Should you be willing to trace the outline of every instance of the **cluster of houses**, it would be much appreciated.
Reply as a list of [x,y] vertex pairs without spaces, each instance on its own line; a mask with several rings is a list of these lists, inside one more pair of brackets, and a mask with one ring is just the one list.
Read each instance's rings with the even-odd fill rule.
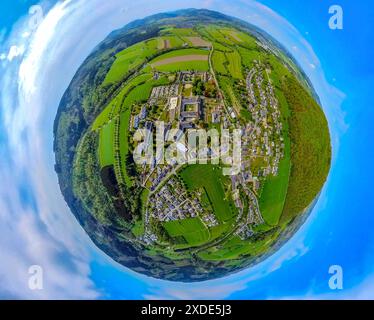
[[246,240],[254,235],[254,231],[251,228],[251,227],[246,224],[245,224],[236,231],[235,234],[236,235],[242,240]]
[[[253,121],[249,121],[242,130],[242,153],[244,157],[240,174],[231,177],[232,193],[235,204],[239,211],[243,213],[244,205],[240,196],[240,190],[245,194],[249,202],[246,223],[235,233],[242,239],[246,239],[254,234],[250,226],[265,223],[259,209],[258,200],[256,195],[261,187],[261,183],[267,176],[272,175],[276,176],[278,173],[280,161],[284,155],[284,143],[282,133],[282,127],[281,116],[278,102],[274,94],[274,90],[270,80],[265,81],[264,76],[265,71],[259,62],[255,60],[255,65],[248,73],[246,79],[246,87],[248,95],[248,110],[250,111]],[[252,167],[251,164],[257,159],[262,159],[262,165],[258,167]]]
[[246,196],[248,200],[248,212],[246,212],[247,216],[247,225],[258,225],[264,223],[264,221],[260,211],[257,198],[253,191],[249,187],[250,183],[258,183],[258,179],[252,176],[249,170],[244,171],[242,170],[240,174],[231,177],[231,185],[233,196],[234,201],[236,206],[240,211],[244,210],[244,205],[240,197],[240,190],[242,190]]
[[[249,100],[248,108],[251,113],[253,122],[248,123],[244,131],[243,151],[248,154],[253,158],[260,157],[266,160],[267,165],[262,168],[257,172],[252,173],[256,176],[261,177],[265,177],[271,174],[275,176],[278,174],[279,164],[284,155],[284,140],[282,134],[282,126],[281,115],[278,102],[274,94],[274,90],[270,80],[265,83],[264,75],[264,71],[259,62],[256,62],[254,67],[250,70],[247,76],[246,83]],[[259,99],[256,98],[254,84],[256,85]]]
[[156,193],[152,194],[149,202],[150,204],[150,215],[160,221],[164,222],[196,217],[198,215],[202,214],[204,210],[197,199],[188,195],[183,185],[178,178],[174,176],[168,180],[166,184],[159,189]]
[[184,186],[177,176],[173,176],[156,192],[152,194],[149,200],[149,215],[162,222],[181,220],[188,218],[200,217],[203,222],[209,227],[212,227],[218,225],[218,221],[213,213],[203,208],[199,200],[199,191],[188,194]]
[[155,191],[159,185],[160,185],[164,178],[171,174],[175,166],[171,164],[167,164],[169,165],[165,165],[161,166],[161,165],[156,166],[151,175],[148,176],[148,182],[150,191]]
[[151,94],[151,95],[148,101],[149,105],[153,105],[157,104],[159,100],[164,99],[166,99],[172,96],[177,96],[179,93],[179,85],[180,84],[176,83],[175,84],[163,86],[158,86],[153,88]]
[[140,110],[139,114],[135,115],[133,119],[133,127],[134,129],[138,129],[140,121],[145,120],[148,114],[147,107],[146,105],[143,105]]
[[183,84],[191,84],[196,78],[197,77],[201,77],[202,81],[205,82],[206,82],[212,79],[212,75],[208,72],[187,71],[181,71],[183,72],[179,72],[178,77],[178,82],[182,83]]
[[144,242],[145,244],[150,245],[158,241],[158,239],[157,235],[153,233],[150,229],[146,229],[144,233],[139,239],[140,240]]
[[[192,91],[192,84],[197,77],[203,81],[208,81],[211,77],[210,73],[206,72],[183,71],[177,73],[175,84],[154,87],[148,100],[147,104],[143,106],[139,114],[132,116],[133,129],[139,128],[139,122],[145,122],[145,125],[149,123],[146,121],[147,113],[147,106],[158,105],[163,105],[162,109],[167,111],[169,120],[165,122],[164,137],[166,141],[178,141],[179,139],[187,129],[194,128],[202,117],[202,111],[204,102],[203,97],[197,96],[193,96]],[[163,181],[175,168],[177,164],[171,163],[166,164],[159,161],[155,158],[153,162],[150,166],[144,165],[140,174],[141,180],[141,184],[145,186],[153,193]],[[190,90],[191,94],[187,96],[183,96],[184,90],[187,86]],[[170,135],[172,128],[180,129],[174,137]],[[147,141],[144,142],[144,149],[147,145]],[[151,126],[144,126],[147,128],[152,128]]]
[[[247,74],[245,83],[248,97],[248,109],[253,121],[249,121],[242,130],[242,152],[243,156],[241,172],[237,175],[231,177],[233,200],[242,215],[245,208],[239,193],[244,193],[248,200],[248,213],[246,222],[235,233],[242,239],[246,239],[254,235],[251,226],[264,223],[258,204],[256,193],[261,189],[261,183],[265,177],[278,174],[280,160],[284,155],[284,143],[282,135],[282,124],[278,101],[275,96],[273,87],[269,78],[265,79],[267,72],[260,62],[254,60],[254,66]],[[218,222],[214,214],[201,206],[199,190],[189,195],[183,184],[175,174],[176,164],[159,164],[155,158],[155,163],[150,167],[144,168],[142,175],[142,183],[151,191],[147,209],[146,220],[152,217],[163,222],[178,220],[199,216],[208,227],[217,226]],[[139,122],[144,120],[147,127],[147,107],[162,103],[168,114],[168,122],[165,128],[165,135],[175,124],[181,133],[190,128],[196,128],[203,115],[204,98],[191,95],[187,96],[183,95],[184,90],[191,85],[197,76],[207,82],[211,77],[210,73],[179,72],[176,77],[176,81],[173,85],[154,87],[147,103],[133,119],[134,128],[139,127]],[[236,117],[233,111],[223,112],[223,108],[219,102],[210,111],[212,123],[220,124],[224,129],[232,127],[231,119]],[[263,159],[263,164],[254,171],[251,166],[252,161],[257,158]],[[145,242],[156,241],[155,235],[146,231],[143,237]],[[145,221],[146,226],[149,221]]]

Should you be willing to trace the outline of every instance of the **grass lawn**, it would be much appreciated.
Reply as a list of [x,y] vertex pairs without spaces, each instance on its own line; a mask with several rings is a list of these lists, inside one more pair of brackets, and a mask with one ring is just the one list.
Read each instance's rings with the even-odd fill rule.
[[207,249],[198,253],[199,257],[205,260],[209,260],[213,261],[220,260],[224,260],[239,259],[243,255],[247,255],[249,254],[253,256],[261,254],[267,251],[269,248],[279,236],[280,230],[268,235],[263,239],[255,241],[242,240],[237,236],[233,236],[218,246]]
[[106,166],[113,165],[114,163],[114,151],[113,147],[114,133],[114,121],[112,121],[107,124],[100,130],[99,147],[99,155],[100,165],[102,168]]
[[157,66],[154,68],[158,70],[158,71],[167,72],[189,71],[200,71],[204,72],[205,71],[209,71],[209,66],[208,61],[184,61],[182,62],[171,63],[169,64]]
[[241,57],[238,51],[234,50],[230,52],[226,52],[215,50],[213,53],[212,60],[214,68],[218,74],[225,75],[229,75],[235,78],[239,79],[243,79]]
[[241,113],[242,107],[236,96],[234,92],[231,78],[222,76],[219,76],[218,79],[220,85],[224,93],[226,99],[231,102],[231,106],[234,108],[238,115],[239,114]]
[[236,50],[232,52],[225,52],[226,58],[229,63],[227,67],[228,70],[230,75],[234,78],[241,79],[243,79],[242,68],[241,57],[239,53]]
[[176,28],[170,27],[172,28],[164,28],[162,31],[163,34],[172,34],[177,36],[182,37],[199,36],[198,35],[192,28]]
[[254,60],[263,61],[265,60],[266,55],[258,50],[249,50],[245,48],[239,47],[238,50],[241,57],[242,64],[247,67],[250,68],[254,67],[253,66],[253,62]]
[[257,47],[256,40],[251,36],[250,35],[240,31],[230,28],[223,28],[225,29],[221,29],[221,32],[228,37],[234,42],[240,44],[238,45],[244,46],[247,48],[252,49]]
[[210,228],[211,238],[211,240],[213,240],[219,237],[223,234],[229,231],[231,226],[231,224],[230,223],[226,223],[224,224],[220,224],[216,226]]
[[177,57],[193,55],[209,55],[209,51],[208,50],[192,48],[186,48],[188,49],[184,49],[174,50],[161,55],[151,61],[151,64],[165,59]]
[[210,235],[209,231],[199,218],[188,218],[188,219],[173,221],[165,222],[163,225],[166,230],[171,237],[176,237],[183,236],[187,242],[191,245],[198,245],[206,242],[210,239]]
[[120,52],[116,55],[116,59],[112,66],[107,74],[103,84],[107,84],[119,81],[130,71],[140,66],[145,62],[146,58],[151,56],[157,53],[158,49],[159,43],[158,39],[150,39],[145,41],[138,43]]
[[226,198],[223,182],[225,178],[222,174],[222,169],[221,167],[208,164],[198,164],[194,165],[190,165],[184,168],[180,173],[180,175],[189,190],[194,190],[200,188],[204,188],[208,196],[217,218],[221,223],[230,220],[234,215],[236,213],[233,208],[232,201]]
[[226,242],[225,242],[221,248],[212,248],[202,252],[198,253],[199,257],[205,260],[209,260],[214,261],[237,259],[242,255],[248,255],[246,254],[257,255],[266,251],[272,243],[272,238],[267,239],[255,242],[242,241],[239,237],[235,236]]
[[227,67],[226,69],[227,62],[226,57],[224,52],[216,50],[214,50],[213,54],[212,59],[214,70],[218,73],[222,75],[226,75],[228,74]]
[[208,33],[210,37],[211,38],[216,42],[218,42],[222,44],[228,44],[231,48],[231,46],[235,45],[235,43],[232,39],[231,37],[228,37],[221,32],[221,27],[213,25],[210,25],[204,28]]
[[264,219],[267,224],[272,225],[277,225],[280,217],[282,213],[287,193],[289,177],[290,169],[291,165],[290,158],[290,147],[288,142],[286,148],[287,149],[286,153],[285,158],[280,161],[278,176],[274,177],[272,176],[267,179],[264,185],[259,201],[260,210]]
[[141,219],[137,220],[134,225],[131,231],[137,237],[139,237],[143,235],[145,231],[144,224],[144,216],[146,208],[149,192],[149,190],[144,188],[140,196],[142,209],[141,211],[142,215]]
[[178,37],[174,36],[165,36],[161,37],[158,37],[158,48],[159,50],[164,49],[169,49],[167,48],[165,48],[165,44],[168,44],[170,49],[171,48],[180,47],[182,46],[184,42]]

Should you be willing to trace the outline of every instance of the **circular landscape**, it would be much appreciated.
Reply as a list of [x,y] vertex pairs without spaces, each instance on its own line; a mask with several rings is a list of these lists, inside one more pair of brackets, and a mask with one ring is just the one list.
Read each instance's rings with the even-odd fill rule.
[[[328,124],[310,82],[289,53],[275,40],[261,30],[240,20],[212,11],[191,9],[176,12],[160,14],[136,21],[112,33],[96,48],[79,69],[60,103],[54,127],[56,166],[61,190],[70,208],[94,243],[117,262],[142,274],[172,281],[200,281],[220,277],[258,263],[276,251],[302,224],[316,201],[329,172],[331,152]],[[195,139],[196,145],[186,143],[186,137]]]

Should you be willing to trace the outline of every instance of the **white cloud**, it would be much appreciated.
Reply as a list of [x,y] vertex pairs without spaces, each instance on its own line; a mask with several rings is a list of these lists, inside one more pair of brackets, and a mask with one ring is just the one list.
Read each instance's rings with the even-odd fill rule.
[[28,31],[24,31],[26,32],[22,33],[22,38],[26,38],[30,37],[31,33]]
[[[12,48],[7,57],[10,61],[17,57],[21,58],[19,64],[9,65],[1,75],[2,109],[8,142],[8,150],[0,149],[3,161],[0,170],[0,262],[0,280],[1,284],[0,295],[22,298],[51,298],[55,299],[74,298],[79,299],[86,298],[90,299],[99,297],[100,293],[90,279],[90,262],[93,246],[69,211],[61,195],[53,169],[52,149],[45,149],[44,131],[45,125],[40,116],[43,108],[47,107],[46,101],[48,94],[43,88],[50,85],[51,75],[47,76],[43,71],[49,69],[47,61],[49,49],[55,41],[56,23],[70,13],[65,4],[58,4],[50,12],[29,41]],[[41,265],[44,270],[44,291],[31,291],[28,287],[28,267],[34,264]],[[26,205],[20,195],[23,192],[29,193],[32,200],[31,205]],[[23,31],[22,26],[10,37],[10,41],[18,38]],[[19,82],[14,82],[14,76],[19,68]]]
[[25,51],[25,46],[23,45],[18,46],[14,45],[10,47],[7,57],[8,60],[11,61],[15,58],[23,55]]

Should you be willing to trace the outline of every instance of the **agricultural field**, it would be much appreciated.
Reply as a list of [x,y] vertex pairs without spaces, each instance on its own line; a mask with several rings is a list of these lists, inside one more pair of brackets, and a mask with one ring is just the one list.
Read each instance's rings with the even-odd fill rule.
[[116,55],[116,59],[111,68],[107,74],[103,85],[119,81],[127,75],[130,70],[133,70],[141,66],[146,60],[146,58],[152,56],[158,52],[159,41],[156,39],[149,39],[151,40],[144,41],[134,45],[122,51]]
[[160,37],[157,39],[158,43],[158,49],[161,50],[169,49],[174,48],[182,47],[184,43],[179,37],[173,36],[163,36],[165,37]]
[[215,50],[212,58],[213,65],[217,73],[218,74],[223,75],[227,75],[228,73],[227,66],[228,62],[226,58],[225,52]]
[[171,237],[183,237],[189,245],[196,245],[204,243],[208,241],[210,237],[209,231],[207,228],[199,218],[191,218],[189,219],[165,222],[163,226]]
[[114,121],[112,121],[108,123],[101,129],[100,134],[99,153],[100,163],[101,167],[110,166],[108,165],[113,165],[114,161],[114,151],[113,147],[114,135]]
[[257,255],[262,253],[266,251],[271,245],[273,240],[272,238],[258,241],[253,243],[249,242],[243,242],[239,237],[234,237],[224,243],[220,248],[212,248],[202,252],[198,253],[199,257],[205,260],[217,261],[228,260],[240,259],[241,256],[250,255]]
[[182,49],[176,50],[163,54],[149,62],[148,67],[144,70],[148,71],[153,70],[157,70],[163,72],[175,72],[183,70],[209,71],[208,59],[209,51],[207,50],[192,48],[189,49]]
[[228,64],[227,68],[230,76],[231,75],[233,78],[242,79],[243,79],[242,69],[241,58],[240,54],[235,50],[236,51],[230,52],[226,52],[225,54],[227,62],[228,60]]
[[230,52],[226,52],[215,50],[213,54],[213,64],[218,74],[228,76],[239,79],[243,79],[242,68],[241,57],[239,53],[235,50]]
[[187,37],[185,38],[192,46],[197,47],[210,47],[211,45],[211,43],[207,41],[200,37]]
[[[208,71],[209,69],[208,61],[204,58],[200,58],[200,57],[195,60],[191,60],[183,61],[180,59],[182,61],[172,63],[168,62],[168,63],[155,66],[155,69],[162,72],[168,72],[189,71],[202,71],[200,72]],[[173,58],[177,60],[179,59],[175,58]],[[202,59],[204,60],[199,60]]]
[[259,206],[264,219],[267,224],[274,226],[278,224],[281,214],[282,214],[287,193],[291,162],[290,161],[290,148],[289,143],[286,147],[285,158],[280,162],[278,175],[275,177],[269,177],[265,183],[261,192],[259,202]]

